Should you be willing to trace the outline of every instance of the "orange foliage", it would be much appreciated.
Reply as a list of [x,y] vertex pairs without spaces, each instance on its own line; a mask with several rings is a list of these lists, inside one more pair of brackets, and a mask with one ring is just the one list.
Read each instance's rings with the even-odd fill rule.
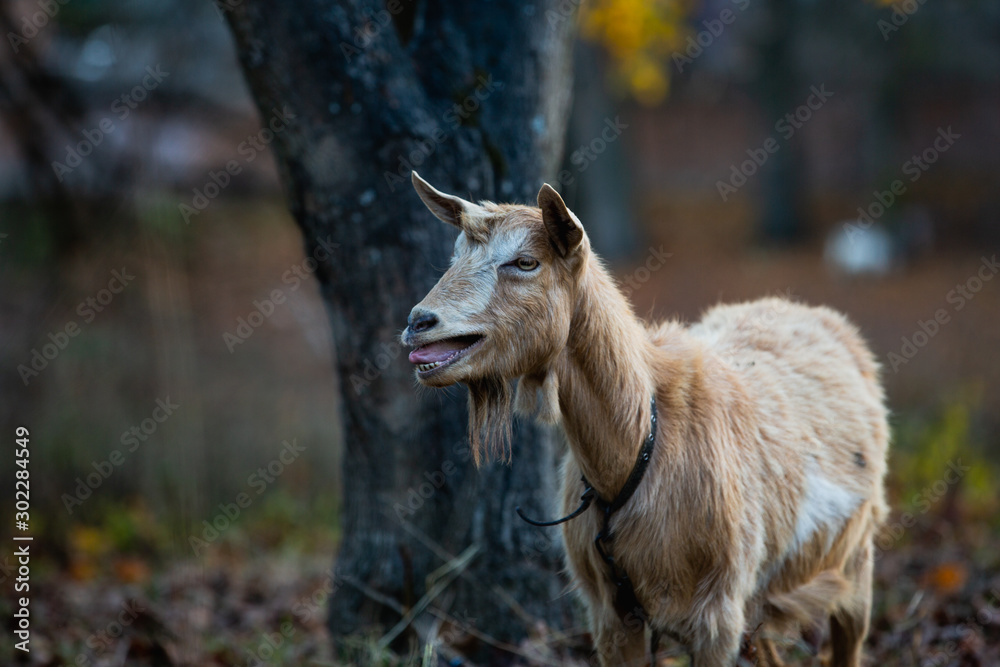
[[113,568],[116,578],[123,583],[144,583],[149,580],[151,573],[149,565],[143,559],[132,556],[125,556],[114,560]]
[[616,75],[635,97],[644,104],[655,104],[662,100],[670,89],[669,55],[681,47],[685,33],[684,21],[688,5],[681,0],[591,0],[581,7],[582,32],[584,37],[601,44],[612,57]]
[[961,591],[965,584],[968,574],[967,569],[962,563],[956,562],[949,562],[937,566],[927,573],[925,579],[926,584],[935,589],[940,593],[947,595]]

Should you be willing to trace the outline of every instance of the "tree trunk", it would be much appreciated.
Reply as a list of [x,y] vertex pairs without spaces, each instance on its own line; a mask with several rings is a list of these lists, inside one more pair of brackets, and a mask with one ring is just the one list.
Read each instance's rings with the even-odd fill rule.
[[[543,515],[555,504],[554,447],[548,434],[524,423],[516,434],[512,465],[474,469],[466,440],[465,390],[418,391],[398,337],[410,310],[434,284],[449,258],[455,233],[428,213],[410,186],[409,171],[416,167],[434,186],[470,199],[532,202],[543,179],[553,179],[562,149],[570,92],[570,57],[573,17],[560,15],[554,3],[396,2],[306,0],[294,4],[246,0],[222,7],[236,37],[240,59],[266,126],[279,114],[289,118],[284,130],[276,123],[274,145],[292,213],[304,232],[308,254],[321,260],[317,273],[331,318],[345,432],[342,537],[328,622],[341,655],[351,646],[348,636],[388,629],[429,590],[427,576],[471,545],[479,548],[467,569],[432,604],[480,631],[508,643],[524,636],[534,618],[556,627],[565,626],[571,611],[559,577],[560,547],[555,536],[524,524],[513,512],[519,502]],[[336,244],[328,260],[323,248]]]
[[[768,20],[765,39],[758,46],[760,57],[760,70],[756,90],[766,122],[773,124],[802,103],[795,50],[795,30],[801,26],[796,0],[770,0],[767,6]],[[801,208],[802,174],[801,136],[794,136],[777,152],[770,156],[767,166],[761,169],[763,206],[759,225],[760,241],[766,244],[785,245],[801,241],[805,233]]]

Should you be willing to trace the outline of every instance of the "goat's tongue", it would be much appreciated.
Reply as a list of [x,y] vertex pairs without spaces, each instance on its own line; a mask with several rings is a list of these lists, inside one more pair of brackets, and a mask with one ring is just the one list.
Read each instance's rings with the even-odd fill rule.
[[451,357],[452,355],[468,346],[465,342],[455,339],[449,339],[436,342],[417,348],[410,352],[409,357],[409,361],[414,364],[419,364],[432,363],[444,361]]

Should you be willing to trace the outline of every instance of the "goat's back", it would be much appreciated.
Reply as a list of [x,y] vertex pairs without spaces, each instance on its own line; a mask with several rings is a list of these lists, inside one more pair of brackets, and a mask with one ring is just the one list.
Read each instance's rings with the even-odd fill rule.
[[771,298],[752,302],[714,307],[688,331],[740,381],[755,410],[761,471],[768,481],[761,507],[765,517],[768,571],[759,583],[774,593],[792,590],[830,569],[839,570],[869,538],[887,513],[883,488],[888,440],[887,416],[875,359],[855,327],[843,315],[824,307],[810,307],[783,299]]

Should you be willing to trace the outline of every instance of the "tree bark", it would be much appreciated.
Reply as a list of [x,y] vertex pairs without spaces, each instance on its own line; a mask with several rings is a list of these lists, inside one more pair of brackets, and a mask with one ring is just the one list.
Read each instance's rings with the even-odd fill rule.
[[[428,214],[408,182],[413,167],[437,187],[470,199],[532,202],[543,179],[553,179],[562,149],[570,97],[572,16],[560,15],[555,3],[396,2],[307,0],[293,4],[246,0],[221,6],[236,37],[240,59],[265,125],[278,114],[290,118],[285,128],[275,130],[274,146],[291,210],[304,234],[308,254],[321,259],[317,273],[331,318],[344,428],[342,537],[328,622],[339,654],[348,650],[351,635],[389,628],[401,619],[393,599],[407,610],[427,592],[427,576],[472,544],[480,548],[468,568],[432,605],[449,599],[451,616],[507,643],[525,636],[533,618],[557,627],[566,625],[571,610],[558,574],[561,547],[553,534],[541,534],[515,517],[514,506],[520,503],[544,515],[555,500],[554,447],[548,434],[523,423],[516,435],[511,466],[472,467],[466,438],[465,390],[418,391],[398,337],[410,310],[436,282],[450,254],[455,232]],[[322,248],[337,244],[328,259]]]
[[[794,50],[795,31],[801,24],[796,0],[771,0],[767,5],[768,19],[765,37],[758,46],[761,70],[755,90],[767,123],[773,124],[803,101],[797,97],[803,93],[798,87],[798,64]],[[801,153],[801,135],[790,139],[787,146],[770,156],[767,168],[762,170],[762,210],[759,225],[760,239],[764,244],[786,245],[801,241],[805,233],[801,199],[803,159]]]

